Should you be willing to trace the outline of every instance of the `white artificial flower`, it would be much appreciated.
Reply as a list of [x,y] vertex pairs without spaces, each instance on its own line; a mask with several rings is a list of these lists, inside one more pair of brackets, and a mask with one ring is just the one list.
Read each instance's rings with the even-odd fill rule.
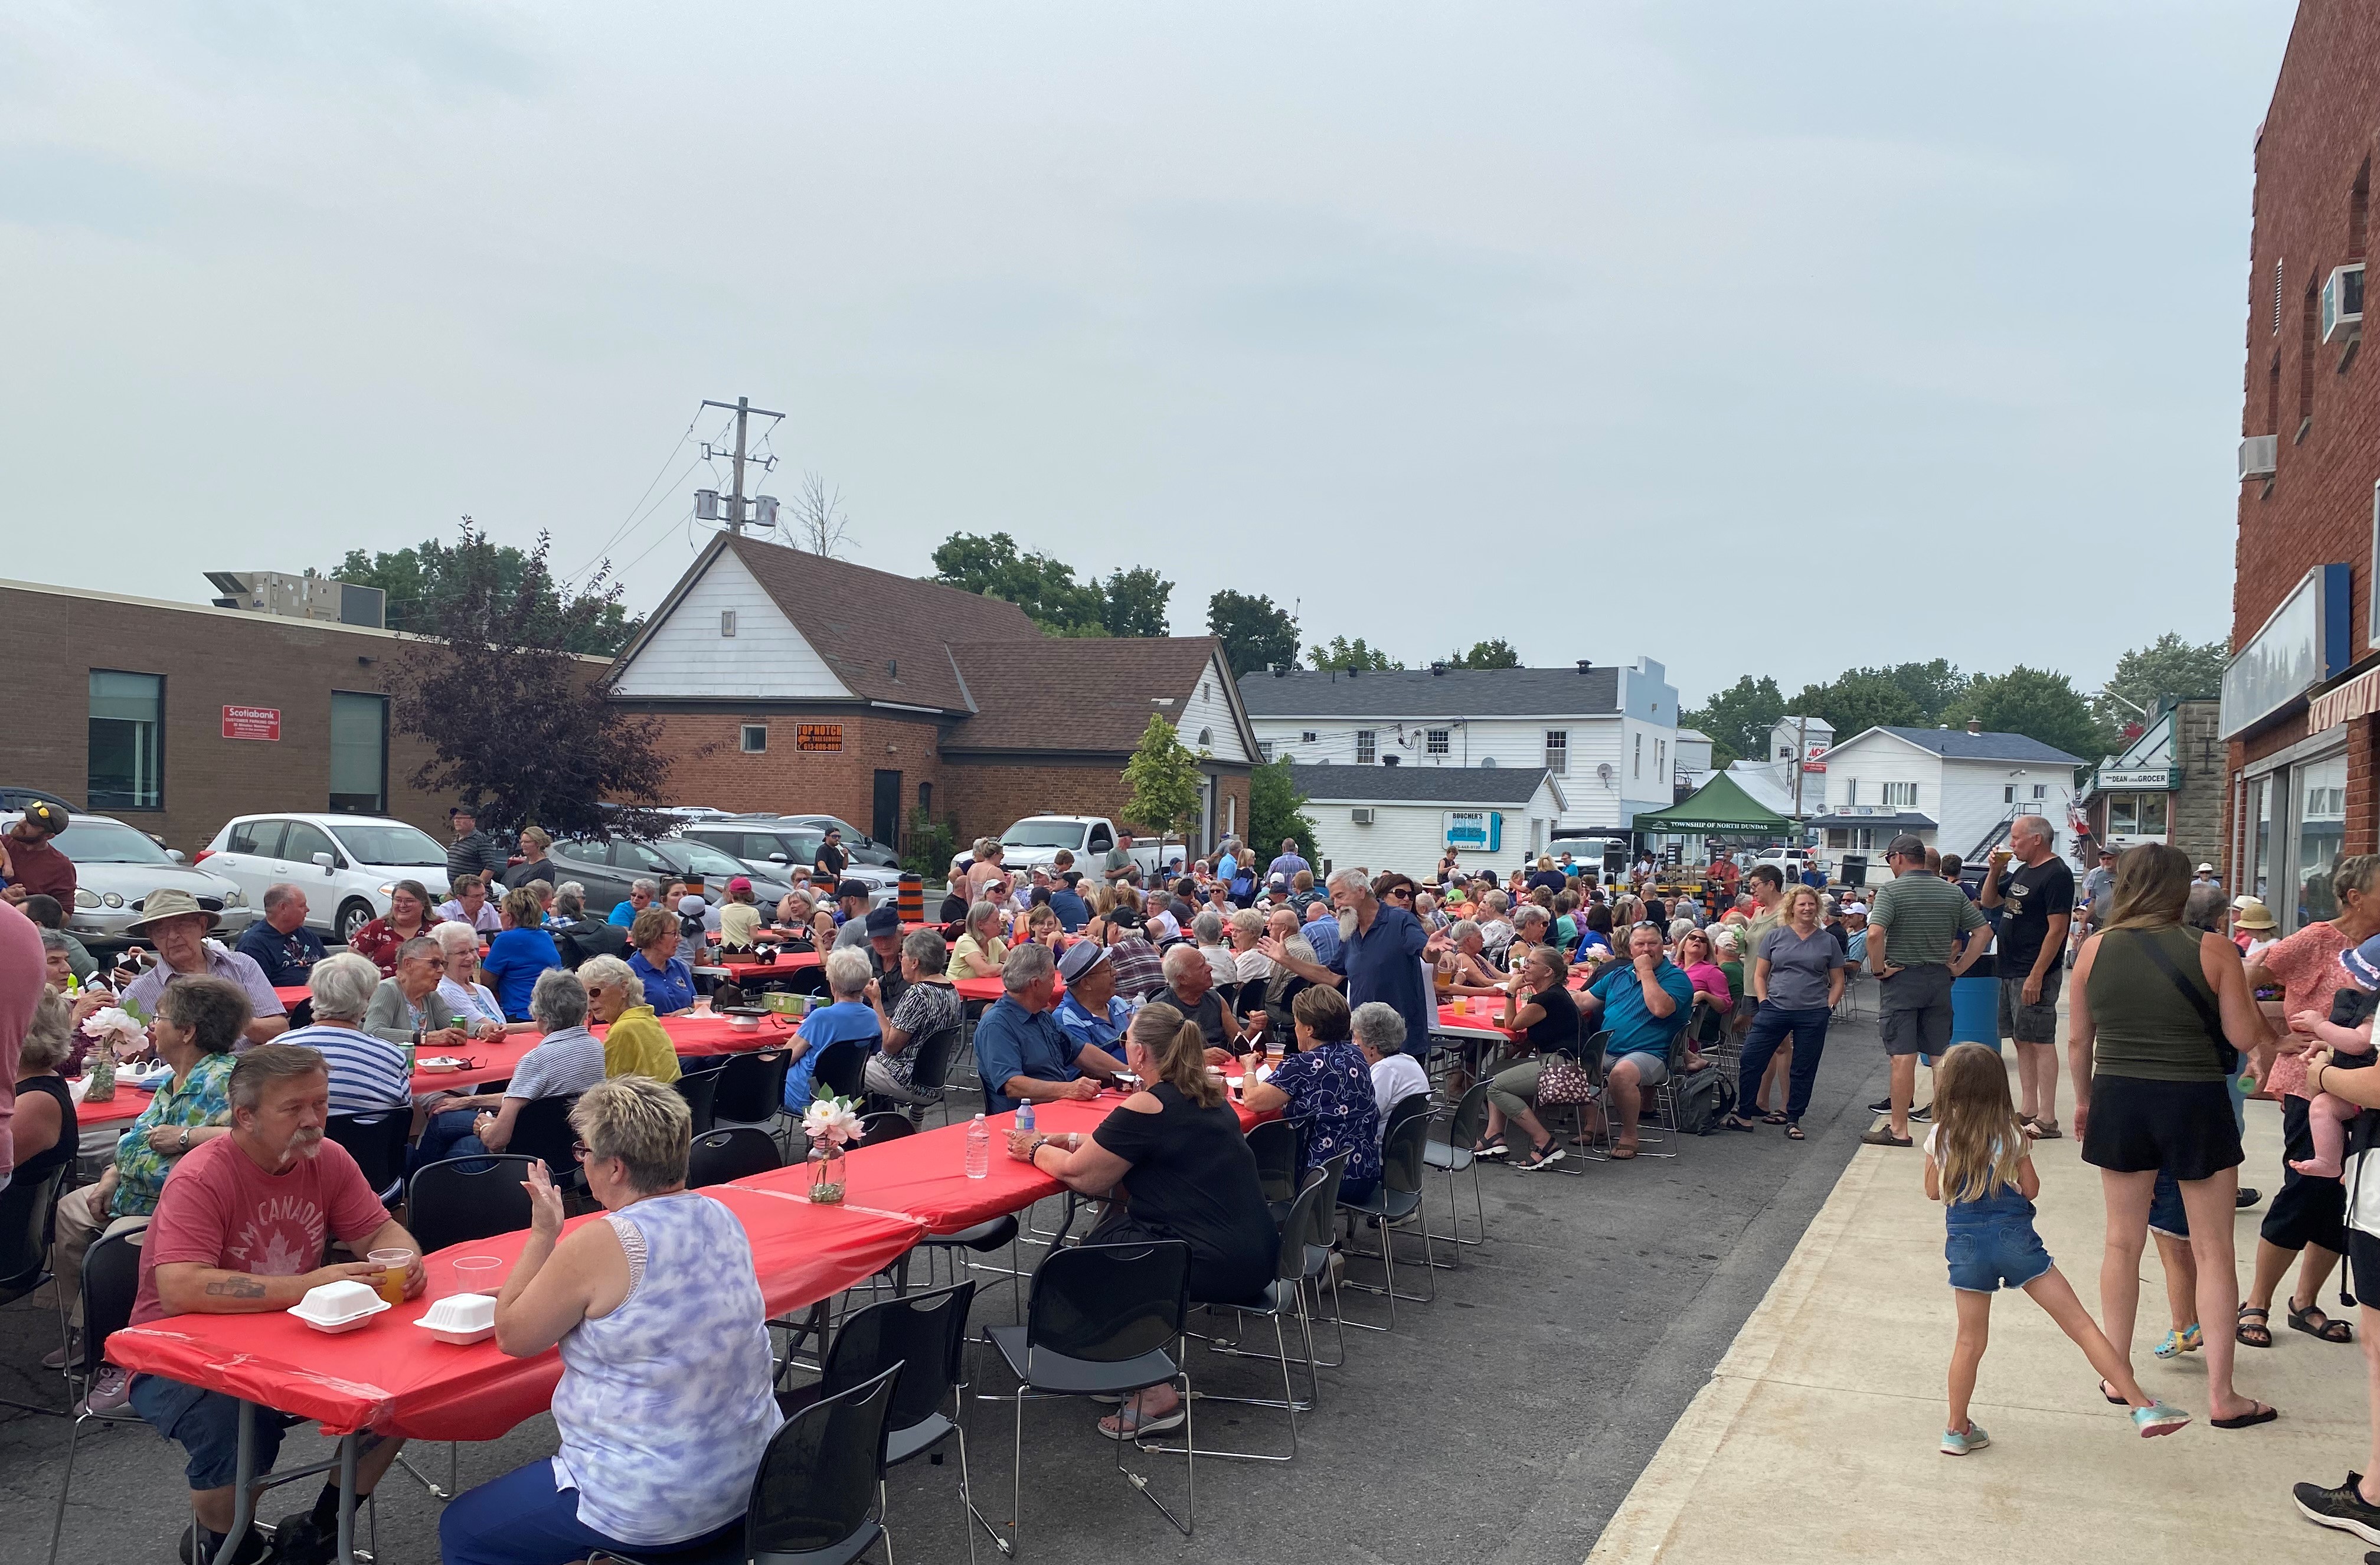
[[804,1133],[813,1139],[823,1138],[839,1146],[856,1139],[860,1132],[860,1122],[855,1100],[830,1097],[815,1100],[804,1110],[803,1122]]
[[110,1038],[121,1044],[130,1045],[145,1041],[147,1029],[139,1019],[122,1008],[111,1006],[100,1009],[85,1019],[80,1029],[87,1037]]

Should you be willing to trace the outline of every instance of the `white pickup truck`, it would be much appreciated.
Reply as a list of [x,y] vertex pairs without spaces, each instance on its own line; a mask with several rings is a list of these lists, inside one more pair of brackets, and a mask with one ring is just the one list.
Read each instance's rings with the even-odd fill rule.
[[[1061,848],[1074,853],[1075,866],[1092,884],[1099,880],[1106,856],[1116,844],[1119,829],[1106,818],[1041,815],[1016,820],[1000,835],[1004,851],[1003,863],[1010,870],[1050,867]],[[1128,851],[1146,877],[1154,877],[1159,867],[1157,843],[1135,842]]]

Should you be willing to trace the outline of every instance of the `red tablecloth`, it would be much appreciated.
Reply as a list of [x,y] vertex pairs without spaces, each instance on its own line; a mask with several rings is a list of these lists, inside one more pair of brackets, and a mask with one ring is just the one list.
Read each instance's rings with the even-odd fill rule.
[[300,1001],[310,1001],[310,989],[303,985],[291,986],[275,986],[273,992],[286,1009],[294,1009]]
[[1523,1034],[1501,1027],[1502,1001],[1488,996],[1448,1002],[1438,1007],[1439,1026],[1441,1031],[1452,1033],[1494,1032],[1508,1037],[1519,1037]]
[[[508,1358],[492,1340],[466,1347],[441,1344],[412,1324],[428,1306],[428,1295],[389,1310],[356,1332],[327,1337],[286,1314],[173,1316],[111,1335],[107,1355],[125,1369],[171,1376],[322,1423],[326,1435],[365,1428],[419,1439],[493,1440],[548,1406],[562,1366],[554,1351],[527,1360]],[[719,1187],[704,1193],[728,1205],[747,1229],[766,1306],[773,1316],[797,1311],[862,1281],[904,1254],[922,1233],[915,1219],[838,1207],[822,1207],[763,1191]],[[435,1292],[448,1275],[444,1264],[463,1253],[516,1259],[528,1235],[516,1233],[453,1247],[426,1258]]]
[[[845,1160],[850,1196],[859,1209],[907,1215],[938,1234],[952,1233],[1021,1209],[1062,1189],[1057,1181],[1006,1155],[1005,1138],[1015,1119],[1012,1112],[988,1119],[994,1138],[988,1177],[978,1181],[965,1176],[965,1146],[971,1120],[847,1153]],[[1036,1105],[1037,1128],[1045,1132],[1092,1132],[1128,1095],[1110,1090],[1092,1099]],[[809,1184],[807,1169],[797,1165],[735,1182],[755,1191],[801,1192]],[[1266,1117],[1232,1101],[1244,1129]]]
[[[999,976],[955,980],[953,987],[964,1001],[987,1002],[997,1001],[1004,993],[1003,981]],[[1058,979],[1053,992],[1056,997],[1063,997],[1065,988],[1062,979]]]

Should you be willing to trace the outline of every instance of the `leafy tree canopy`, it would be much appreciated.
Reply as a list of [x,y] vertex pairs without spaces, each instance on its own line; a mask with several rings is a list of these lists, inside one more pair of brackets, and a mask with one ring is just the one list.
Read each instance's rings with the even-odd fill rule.
[[2065,674],[2018,665],[2004,675],[1980,675],[1973,678],[1965,693],[1941,718],[1954,727],[1976,719],[1985,731],[2022,734],[2090,761],[2099,755],[2104,736],[2087,704]]
[[1715,693],[1705,706],[1681,713],[1682,723],[1710,735],[1714,746],[1714,765],[1722,770],[1738,758],[1767,758],[1769,731],[1787,708],[1774,677],[1745,675],[1727,689]]
[[1022,552],[1012,535],[1002,532],[986,536],[953,532],[933,553],[934,581],[1015,603],[1048,635],[1074,637],[1169,635],[1167,612],[1173,585],[1148,567],[1114,570],[1104,581],[1092,577],[1078,581],[1074,566],[1045,553]]
[[1129,821],[1165,835],[1181,836],[1198,821],[1200,809],[1199,777],[1195,756],[1181,744],[1173,725],[1161,716],[1153,713],[1123,772],[1131,793],[1124,809]]
[[1316,645],[1309,648],[1308,654],[1311,666],[1318,671],[1332,670],[1371,672],[1402,670],[1402,663],[1390,661],[1384,652],[1369,648],[1361,637],[1351,642],[1343,637],[1335,637],[1328,647]]
[[2147,646],[2129,650],[2119,659],[2105,690],[2131,703],[2130,707],[2103,696],[2094,698],[2093,711],[2109,729],[2119,729],[2141,720],[2134,707],[2153,712],[2161,698],[2181,699],[2217,698],[2229,656],[2228,642],[2220,639],[2191,644],[2169,631]]
[[516,599],[533,576],[537,584],[533,596],[522,601],[545,637],[563,636],[559,650],[614,657],[640,629],[643,622],[626,615],[616,596],[568,590],[552,577],[543,558],[513,546],[492,545],[466,517],[465,540],[450,547],[432,539],[394,552],[370,553],[353,549],[327,574],[335,579],[385,591],[386,628],[418,634],[437,634],[431,627],[443,622],[451,599],[489,590]]
[[1231,672],[1236,677],[1271,666],[1295,668],[1300,654],[1297,620],[1266,596],[1252,596],[1224,588],[1209,598],[1208,630],[1221,642]]
[[1505,639],[1500,638],[1475,642],[1468,652],[1451,651],[1444,661],[1450,669],[1483,670],[1517,668],[1523,665],[1518,653]]

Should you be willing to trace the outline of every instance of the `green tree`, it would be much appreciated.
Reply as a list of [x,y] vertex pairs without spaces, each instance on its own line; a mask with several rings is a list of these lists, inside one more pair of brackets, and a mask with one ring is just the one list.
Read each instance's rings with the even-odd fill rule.
[[514,564],[465,516],[457,546],[444,552],[437,587],[414,629],[428,639],[400,644],[391,659],[394,722],[398,731],[425,740],[433,753],[408,776],[412,786],[478,806],[480,821],[502,835],[533,822],[556,836],[655,835],[670,823],[655,811],[675,759],[693,758],[710,748],[673,754],[660,747],[660,720],[632,715],[610,700],[576,652],[593,639],[616,606],[622,587],[603,565],[572,596],[564,598],[549,572],[547,534]]
[[1297,788],[1292,777],[1289,758],[1285,758],[1256,767],[1251,772],[1248,833],[1246,839],[1261,863],[1269,860],[1281,840],[1293,838],[1298,843],[1300,854],[1311,862],[1319,862],[1314,840],[1315,825],[1303,810],[1309,798]]
[[1923,663],[1907,662],[1876,672],[1906,692],[1916,704],[1918,725],[1931,726],[1940,722],[1942,713],[1965,694],[1971,678],[1945,659],[1937,658]]
[[2090,761],[2098,754],[2103,736],[2085,701],[2062,673],[2019,665],[2002,676],[1976,675],[1963,695],[1941,718],[1954,727],[1977,720],[1985,731],[2021,734]]
[[1363,638],[1357,637],[1351,643],[1345,637],[1335,637],[1328,647],[1316,645],[1309,648],[1309,661],[1316,671],[1338,671],[1381,672],[1403,669],[1402,662],[1390,661],[1384,652],[1368,647]]
[[2119,660],[2104,690],[2131,703],[2129,707],[2102,694],[2093,699],[2094,713],[2111,734],[2141,721],[2136,707],[2153,712],[2161,698],[2180,700],[2217,697],[2229,658],[2228,642],[2219,639],[2203,643],[2187,643],[2176,633],[2167,632],[2148,646],[2127,650]]
[[1198,820],[1200,808],[1199,774],[1195,757],[1180,742],[1174,726],[1160,715],[1152,714],[1123,774],[1131,791],[1124,808],[1127,819],[1135,825],[1151,829],[1159,834],[1160,850],[1167,836],[1182,837]]
[[1492,640],[1475,642],[1467,653],[1451,651],[1444,662],[1451,669],[1484,670],[1517,668],[1523,666],[1519,655],[1505,639],[1500,637]]
[[[560,650],[599,656],[615,656],[642,626],[642,620],[630,618],[613,596],[565,590],[550,574],[543,560],[513,546],[495,546],[466,517],[463,541],[450,547],[432,540],[393,552],[349,552],[328,575],[339,580],[384,591],[387,629],[431,635],[447,612],[447,599],[490,591],[511,598],[534,577],[537,593],[527,608],[544,625],[565,638]],[[596,576],[608,579],[608,564]]]
[[1295,668],[1299,654],[1298,625],[1293,617],[1265,596],[1252,596],[1225,588],[1210,597],[1208,620],[1208,632],[1221,642],[1232,674],[1237,677],[1272,666]]
[[1918,726],[1926,716],[1917,700],[1885,670],[1856,669],[1847,671],[1828,685],[1806,685],[1788,706],[1791,713],[1825,719],[1833,728],[1837,741],[1846,740],[1874,725]]
[[949,822],[934,820],[923,807],[914,809],[901,858],[901,868],[936,882],[944,876],[956,850],[955,835]]
[[1076,582],[1073,567],[1046,554],[1021,552],[1011,535],[1002,532],[986,537],[965,533],[953,533],[930,556],[936,573],[929,580],[1015,603],[1045,632],[1058,636],[1105,636],[1106,594],[1099,585]]
[[1681,714],[1685,724],[1704,732],[1714,740],[1714,764],[1722,770],[1735,758],[1766,758],[1770,730],[1786,710],[1784,699],[1773,677],[1745,675],[1727,689],[1715,693],[1705,706]]
[[1102,583],[1101,625],[1110,636],[1123,637],[1153,637],[1170,635],[1168,606],[1173,585],[1149,567],[1136,567],[1129,571],[1116,569]]

